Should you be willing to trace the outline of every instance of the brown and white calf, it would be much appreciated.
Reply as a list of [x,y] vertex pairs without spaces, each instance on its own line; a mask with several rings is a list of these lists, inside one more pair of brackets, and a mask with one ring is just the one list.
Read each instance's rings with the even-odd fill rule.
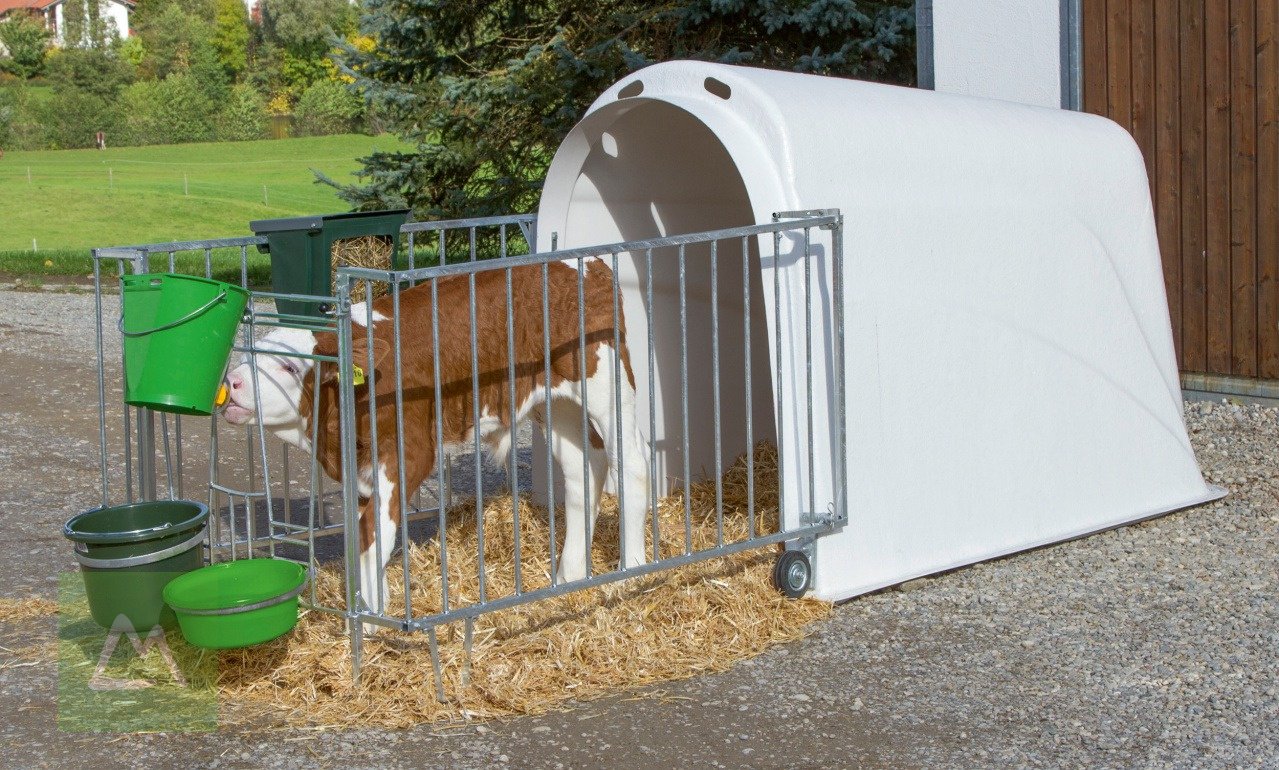
[[[474,420],[468,278],[438,279],[440,408],[444,446],[437,446],[431,286],[427,282],[401,292],[400,309],[405,488],[399,488],[391,297],[375,299],[372,310],[374,375],[356,387],[356,420],[360,502],[361,592],[368,608],[381,612],[387,594],[385,571],[395,540],[402,494],[411,495],[434,471],[441,456],[474,445],[476,432],[501,463],[520,423],[531,418],[551,434],[552,453],[565,479],[566,532],[556,580],[569,582],[586,576],[586,542],[593,529],[606,476],[624,472],[620,504],[622,568],[645,563],[644,531],[650,470],[635,418],[635,389],[620,302],[618,308],[620,349],[615,352],[613,274],[605,264],[591,260],[584,270],[585,368],[579,333],[578,271],[558,262],[548,265],[549,326],[544,330],[541,265],[511,270],[516,416],[511,422],[505,271],[478,272],[475,281],[479,422]],[[336,334],[278,328],[259,342],[256,360],[261,412],[257,412],[254,375],[247,360],[228,375],[229,401],[222,414],[234,424],[262,424],[287,443],[316,453],[329,477],[342,479],[337,364],[321,363],[319,394],[315,393],[312,362],[295,354],[337,355]],[[357,366],[368,369],[367,308],[362,302],[353,307],[353,357]],[[378,468],[372,468],[369,379],[376,390]],[[546,403],[544,333],[549,333],[551,404]],[[312,447],[311,411],[318,396],[320,424]],[[586,408],[590,436],[583,442],[582,408]],[[382,560],[378,561],[375,532],[380,530]],[[614,380],[614,360],[624,369]],[[623,424],[616,425],[619,397]]]

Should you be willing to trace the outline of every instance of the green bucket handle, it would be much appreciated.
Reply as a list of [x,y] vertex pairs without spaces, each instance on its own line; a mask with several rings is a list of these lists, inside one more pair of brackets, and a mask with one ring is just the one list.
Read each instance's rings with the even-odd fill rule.
[[118,319],[118,328],[121,334],[127,337],[133,338],[145,336],[179,326],[188,322],[208,311],[228,296],[224,288],[220,294],[201,307],[176,320],[155,328],[143,331],[125,331],[124,326],[124,315]]
[[78,545],[75,549],[75,555],[78,562],[83,566],[101,569],[109,569],[135,567],[158,562],[171,557],[185,552],[201,544],[207,536],[208,530],[207,524],[194,536],[183,542],[154,552],[134,556],[117,558],[97,558],[88,556]]

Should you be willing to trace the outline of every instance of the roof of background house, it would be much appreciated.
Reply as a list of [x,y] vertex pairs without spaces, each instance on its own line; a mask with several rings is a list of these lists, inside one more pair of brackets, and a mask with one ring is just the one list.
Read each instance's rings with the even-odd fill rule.
[[0,14],[19,8],[34,8],[39,7],[40,0],[0,0]]

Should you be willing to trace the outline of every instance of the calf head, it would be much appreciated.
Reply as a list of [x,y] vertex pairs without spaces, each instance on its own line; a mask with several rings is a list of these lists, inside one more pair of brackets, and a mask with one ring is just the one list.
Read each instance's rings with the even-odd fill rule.
[[244,356],[242,362],[227,376],[228,400],[222,414],[228,422],[239,425],[263,425],[271,428],[296,426],[301,420],[299,409],[305,384],[315,362],[302,356],[316,354],[317,334],[300,329],[277,328],[257,343],[258,354]]
[[[298,329],[276,328],[256,344],[257,354],[245,358],[227,377],[228,401],[222,413],[228,422],[239,425],[261,425],[278,431],[291,430],[305,425],[311,413],[310,402],[313,397],[315,360],[303,356],[338,356],[336,334],[325,332],[315,333]],[[366,369],[370,365],[365,327],[353,325],[352,355],[356,365]],[[336,393],[337,364],[323,361],[320,365],[321,403],[327,400],[325,391]],[[380,368],[390,352],[390,344],[380,338],[374,338],[373,366]]]

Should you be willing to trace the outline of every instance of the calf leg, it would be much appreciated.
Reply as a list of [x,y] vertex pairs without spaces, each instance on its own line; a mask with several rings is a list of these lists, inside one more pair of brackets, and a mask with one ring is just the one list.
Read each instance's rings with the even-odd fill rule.
[[[385,611],[389,598],[389,591],[385,569],[395,545],[396,530],[399,508],[399,490],[389,477],[387,465],[383,464],[379,470],[376,499],[371,496],[362,506],[360,521],[361,548],[360,559],[360,591],[364,606],[371,611],[380,613]],[[373,633],[378,627],[371,624],[364,624],[365,633]]]
[[556,584],[583,579],[587,574],[587,543],[592,536],[606,471],[606,458],[601,450],[590,446],[589,438],[583,442],[581,407],[571,401],[557,400],[543,408],[550,413],[545,423],[551,435],[552,452],[564,478],[565,538],[556,575]]
[[[601,345],[599,349],[600,360],[595,373],[586,383],[588,393],[587,404],[592,420],[601,427],[605,454],[619,492],[621,567],[627,568],[646,564],[645,525],[650,487],[650,474],[648,454],[637,424],[635,391],[625,373],[614,380],[611,346]],[[614,391],[614,381],[620,390]],[[620,425],[617,418],[620,406]]]

